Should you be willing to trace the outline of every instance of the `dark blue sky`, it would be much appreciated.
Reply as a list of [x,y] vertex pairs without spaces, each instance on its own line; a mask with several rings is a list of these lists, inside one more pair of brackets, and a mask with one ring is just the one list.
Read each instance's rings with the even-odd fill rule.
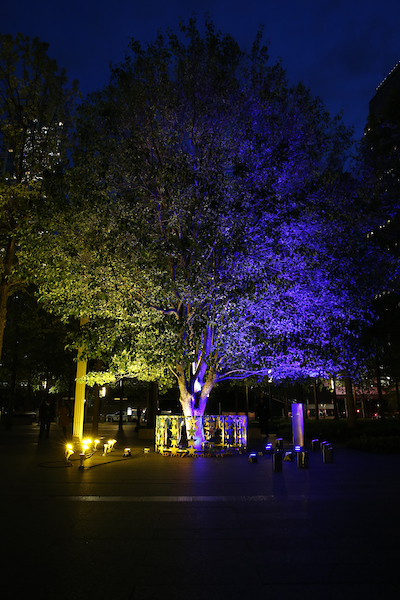
[[217,29],[233,35],[243,47],[250,48],[260,24],[264,24],[264,38],[270,41],[270,55],[273,62],[280,58],[291,83],[303,81],[313,94],[321,97],[332,115],[343,109],[345,123],[355,127],[356,138],[362,135],[368,111],[368,103],[375,93],[375,89],[400,59],[400,0],[106,0],[10,0],[0,10],[0,32],[36,36],[50,44],[49,55],[57,60],[59,66],[67,69],[70,79],[78,78],[83,94],[105,85],[108,79],[109,63],[122,61],[130,36],[144,42],[153,40],[159,29],[173,28],[177,32],[180,15],[187,21],[193,11],[197,14],[199,25],[203,23],[203,14],[208,11]]

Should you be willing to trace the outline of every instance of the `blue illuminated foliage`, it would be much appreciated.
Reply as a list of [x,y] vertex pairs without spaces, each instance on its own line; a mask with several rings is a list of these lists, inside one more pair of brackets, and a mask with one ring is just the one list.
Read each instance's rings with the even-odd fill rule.
[[[180,30],[182,39],[170,32],[144,48],[132,41],[125,63],[113,67],[109,86],[93,95],[81,106],[72,194],[87,218],[79,226],[84,247],[73,251],[90,262],[84,293],[78,282],[72,309],[91,316],[91,346],[97,345],[109,334],[110,344],[104,344],[110,373],[159,380],[168,385],[172,377],[178,382],[184,415],[202,415],[212,387],[223,380],[267,375],[275,379],[332,373],[342,369],[340,344],[352,334],[352,322],[363,318],[363,303],[355,298],[356,279],[349,244],[356,236],[354,221],[346,220],[355,193],[343,170],[351,136],[338,119],[330,119],[324,107],[301,85],[290,88],[280,65],[270,66],[259,34],[250,53],[242,52],[233,38],[216,33],[211,22],[207,22],[205,37],[200,37],[194,20]],[[71,260],[71,253],[60,239],[57,255],[50,260]],[[51,303],[62,305],[65,292],[58,286],[56,299],[53,282]],[[43,300],[49,294],[42,285]],[[90,216],[96,206],[97,218]]]

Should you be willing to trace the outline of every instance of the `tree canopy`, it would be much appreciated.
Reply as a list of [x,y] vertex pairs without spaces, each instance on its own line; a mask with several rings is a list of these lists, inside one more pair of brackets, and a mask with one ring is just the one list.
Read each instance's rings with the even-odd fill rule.
[[362,315],[364,307],[356,298],[355,266],[350,260],[349,240],[356,236],[349,209],[355,192],[344,169],[351,136],[338,117],[331,119],[319,98],[315,100],[303,85],[290,86],[280,64],[270,65],[260,31],[250,51],[243,51],[231,36],[219,33],[208,20],[202,37],[193,18],[177,34],[170,32],[144,47],[132,40],[123,63],[112,67],[110,82],[104,89],[90,95],[79,109],[74,167],[65,183],[68,193],[63,212],[43,236],[36,276],[42,302],[61,314],[90,318],[83,332],[88,352],[103,356],[109,372],[96,380],[127,376],[178,383],[184,415],[202,415],[212,387],[220,381],[257,375],[278,378],[331,373],[343,368],[335,343]]

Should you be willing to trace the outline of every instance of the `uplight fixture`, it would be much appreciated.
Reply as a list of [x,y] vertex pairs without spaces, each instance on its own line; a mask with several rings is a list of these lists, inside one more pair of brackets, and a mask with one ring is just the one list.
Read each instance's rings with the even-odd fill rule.
[[115,443],[116,445],[117,440],[113,439],[112,440],[108,440],[108,444],[111,452],[114,448]]
[[65,456],[66,459],[68,462],[72,454],[74,454],[74,452],[73,448],[71,444],[68,444],[66,445]]

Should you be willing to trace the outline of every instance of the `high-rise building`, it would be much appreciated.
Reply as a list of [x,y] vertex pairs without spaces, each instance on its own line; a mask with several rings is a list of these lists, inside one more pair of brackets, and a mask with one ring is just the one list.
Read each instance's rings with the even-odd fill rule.
[[384,80],[379,85],[376,89],[376,93],[369,103],[370,114],[376,117],[382,116],[388,106],[400,93],[400,61],[399,61]]

